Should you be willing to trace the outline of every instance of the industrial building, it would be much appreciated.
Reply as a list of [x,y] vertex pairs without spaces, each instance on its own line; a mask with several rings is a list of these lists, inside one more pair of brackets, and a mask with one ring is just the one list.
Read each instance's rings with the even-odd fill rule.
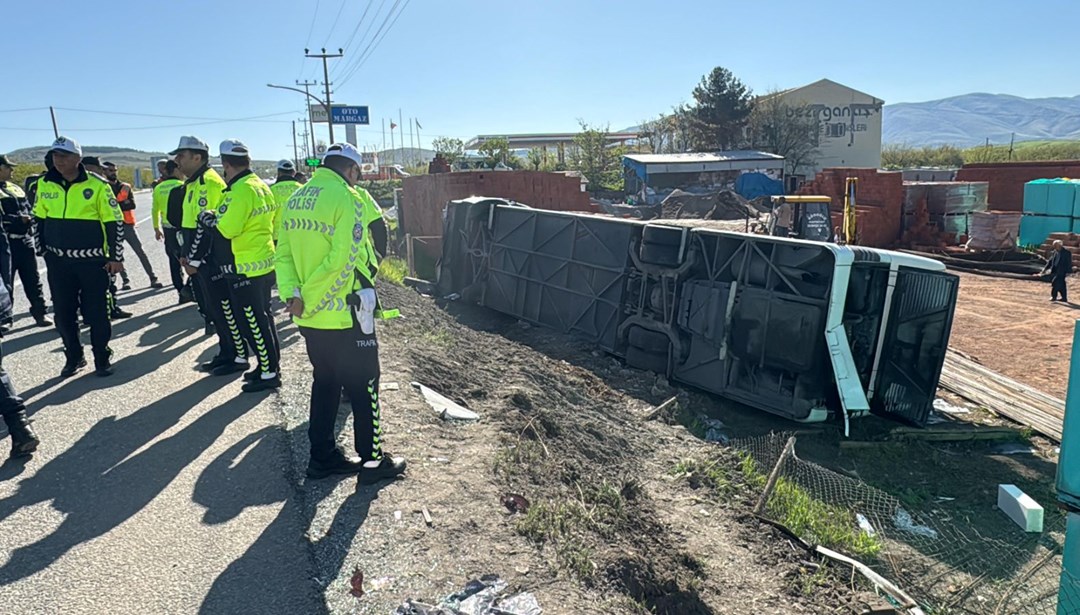
[[686,187],[694,185],[709,186],[721,186],[734,183],[740,174],[748,172],[759,172],[777,179],[782,178],[785,162],[782,156],[760,151],[731,151],[727,152],[658,154],[632,154],[624,156],[623,165],[626,193],[636,193],[646,186],[655,190]]

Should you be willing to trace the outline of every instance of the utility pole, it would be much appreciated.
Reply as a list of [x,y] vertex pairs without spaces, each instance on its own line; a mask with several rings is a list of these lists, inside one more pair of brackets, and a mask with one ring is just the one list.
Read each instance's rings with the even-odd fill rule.
[[[305,100],[307,111],[308,122],[308,129],[311,140],[311,155],[315,155],[316,148],[314,128],[311,116],[310,104]],[[309,91],[309,86],[317,85],[317,81],[309,81],[305,80],[304,82],[297,80],[295,84],[302,86],[306,95],[310,98],[312,98]]]
[[297,146],[295,119],[292,123],[292,136],[294,155],[294,164],[296,169],[298,170],[300,166],[299,163],[299,158]]
[[1015,132],[1013,132],[1010,139],[1010,144],[1008,154],[1008,160],[1011,162],[1014,150]]
[[322,54],[311,54],[308,49],[305,49],[305,54],[307,58],[318,58],[322,59],[324,71],[325,103],[329,132],[330,144],[335,143],[334,134],[332,113],[330,84],[328,74],[328,69],[327,58],[338,58],[343,57],[343,51],[340,47],[337,54],[327,54],[325,48],[321,48]]
[[301,134],[301,143],[305,158],[311,158],[311,153],[309,149],[309,143],[308,138],[309,134],[308,127],[309,125],[305,119],[301,118],[301,123],[303,130]]
[[56,119],[55,112],[52,106],[49,107],[54,133],[54,138],[59,138],[59,134]]

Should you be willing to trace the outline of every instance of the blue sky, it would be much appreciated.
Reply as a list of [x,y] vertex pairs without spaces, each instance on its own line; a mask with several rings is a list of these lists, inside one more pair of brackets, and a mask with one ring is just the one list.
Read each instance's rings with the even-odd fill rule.
[[[258,158],[292,157],[290,120],[303,117],[303,95],[266,88],[268,82],[290,85],[298,78],[322,79],[321,62],[303,59],[303,47],[337,49],[353,38],[344,58],[331,63],[335,102],[370,105],[373,124],[360,130],[361,146],[382,145],[381,119],[417,117],[425,146],[435,135],[465,138],[481,133],[573,131],[579,119],[620,130],[687,100],[695,83],[715,65],[727,67],[757,92],[797,86],[827,77],[891,102],[923,101],[978,91],[1034,97],[1078,95],[1080,68],[1074,60],[1080,2],[969,0],[886,2],[746,0],[457,0],[337,0],[185,1],[168,3],[128,0],[90,3],[62,0],[60,10],[30,2],[5,3],[0,9],[5,30],[4,102],[0,104],[0,152],[50,142],[52,135],[47,106],[55,105],[62,132],[85,144],[131,146],[147,150],[171,150],[180,134],[197,134],[215,146],[226,137],[245,139]],[[394,5],[395,10],[377,44],[371,41]],[[203,122],[254,117],[255,121]],[[366,48],[366,62],[354,67]]]

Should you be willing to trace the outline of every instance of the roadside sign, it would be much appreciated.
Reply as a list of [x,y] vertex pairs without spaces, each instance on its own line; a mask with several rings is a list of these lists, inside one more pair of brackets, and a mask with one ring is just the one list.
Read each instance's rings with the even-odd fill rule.
[[[332,106],[333,124],[356,124],[369,125],[369,110],[368,106],[360,106],[340,105],[336,104]],[[327,123],[327,116],[325,107],[317,104],[309,104],[309,114],[313,123]]]
[[369,115],[368,106],[340,106],[334,105],[331,110],[333,123],[338,124],[354,124],[369,125]]
[[324,143],[320,143],[316,145],[316,154],[321,155],[326,153],[327,147]]
[[305,161],[306,165],[310,167],[317,167],[321,162],[319,158],[307,158]]

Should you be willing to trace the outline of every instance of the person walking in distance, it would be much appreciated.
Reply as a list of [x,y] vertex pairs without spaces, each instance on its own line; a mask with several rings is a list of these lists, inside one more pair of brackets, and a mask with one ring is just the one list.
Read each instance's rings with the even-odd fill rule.
[[1072,254],[1064,245],[1061,240],[1056,240],[1052,243],[1054,249],[1046,266],[1040,275],[1049,275],[1051,283],[1051,302],[1057,302],[1060,295],[1060,302],[1068,303],[1067,292],[1067,277],[1072,271]]
[[170,195],[175,188],[181,191],[180,200],[182,204],[183,176],[174,160],[167,160],[164,165],[164,173],[152,192],[152,221],[156,240],[163,241],[169,264],[171,281],[174,288],[178,293],[180,305],[194,300],[189,289],[186,285],[180,261],[179,228],[172,223],[167,215]]
[[109,185],[102,179],[87,171],[81,162],[82,149],[74,140],[61,136],[52,143],[53,167],[39,181],[34,213],[38,223],[48,271],[48,280],[54,304],[56,325],[64,344],[66,361],[60,375],[67,378],[86,365],[77,322],[77,312],[81,309],[90,330],[96,372],[100,377],[112,374],[110,341],[112,332],[107,310],[109,277],[123,270],[122,233],[122,215]]
[[240,330],[258,362],[255,368],[244,375],[243,392],[254,392],[281,387],[278,338],[270,303],[270,290],[274,282],[274,247],[272,239],[273,222],[277,208],[271,190],[251,169],[250,149],[239,140],[231,139],[221,142],[220,152],[226,183],[221,204],[214,210],[208,208],[199,215],[200,230],[188,254],[189,261],[203,261],[208,251],[212,256],[212,263],[201,265],[213,274],[221,273],[230,284],[232,305],[241,322]]
[[36,256],[36,229],[33,221],[32,208],[23,189],[11,180],[15,165],[6,155],[0,155],[0,208],[2,208],[3,228],[7,236],[11,258],[12,278],[4,280],[8,288],[12,293],[14,276],[17,273],[30,306],[30,313],[39,327],[52,326],[52,322],[46,315],[47,310]]
[[[162,284],[158,279],[148,258],[136,231],[135,203],[134,191],[130,184],[121,182],[118,178],[116,165],[106,160],[102,165],[106,178],[113,191],[123,213],[125,242],[132,248],[149,278],[151,288],[156,289],[164,288]],[[125,271],[120,272],[123,282],[122,290],[131,290],[129,274]]]
[[[361,482],[373,482],[402,475],[407,467],[404,459],[395,459],[384,450],[378,389],[380,372],[375,319],[381,316],[374,285],[378,264],[373,243],[365,234],[372,217],[380,215],[368,192],[352,188],[360,179],[362,159],[360,153],[350,144],[333,144],[327,149],[322,166],[316,169],[311,180],[291,196],[282,215],[275,263],[279,292],[287,302],[287,310],[302,333],[313,370],[308,432],[311,446],[307,475],[314,479],[336,474],[359,473]],[[334,428],[342,386],[348,390],[354,418],[355,449],[360,458],[350,456],[336,446]]]

